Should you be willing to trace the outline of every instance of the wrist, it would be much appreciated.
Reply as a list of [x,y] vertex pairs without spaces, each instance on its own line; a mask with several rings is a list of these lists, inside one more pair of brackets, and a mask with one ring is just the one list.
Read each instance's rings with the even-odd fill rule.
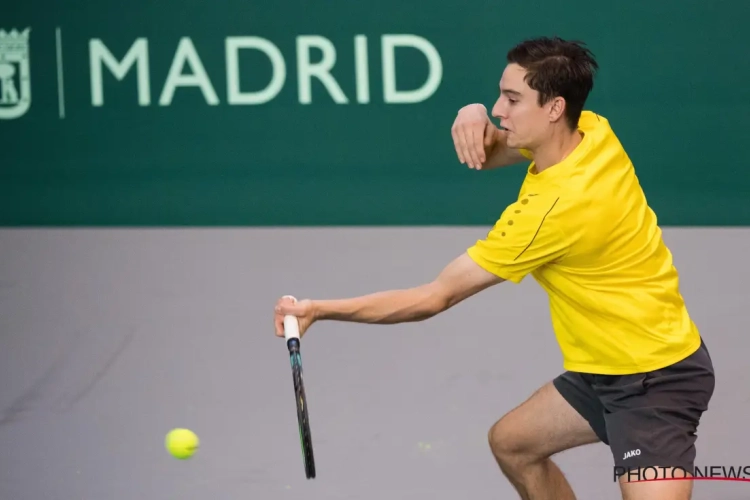
[[310,303],[310,314],[312,322],[314,322],[321,318],[320,310],[320,306],[317,300],[311,300]]
[[311,300],[311,310],[312,322],[328,319],[330,312],[326,309],[325,305],[326,305],[325,301],[317,300]]
[[356,321],[354,318],[357,309],[356,304],[352,299],[336,299],[332,300],[311,300],[310,314],[313,321],[325,320],[344,321]]

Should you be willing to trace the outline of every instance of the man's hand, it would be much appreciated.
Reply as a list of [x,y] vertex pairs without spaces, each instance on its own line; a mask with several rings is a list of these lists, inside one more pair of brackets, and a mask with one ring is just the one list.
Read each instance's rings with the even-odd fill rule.
[[470,104],[460,109],[451,129],[454,145],[459,161],[473,169],[486,170],[517,164],[528,160],[518,149],[508,148],[506,141],[507,132],[498,128],[491,121],[483,104]]
[[300,338],[316,320],[313,307],[312,300],[302,300],[295,302],[289,297],[286,296],[279,299],[276,304],[274,311],[275,334],[280,337],[284,337],[284,316],[289,315],[296,316],[298,321]]
[[460,109],[451,129],[454,145],[459,161],[474,169],[482,169],[498,138],[499,129],[493,125],[488,116],[486,108],[481,104],[470,104]]

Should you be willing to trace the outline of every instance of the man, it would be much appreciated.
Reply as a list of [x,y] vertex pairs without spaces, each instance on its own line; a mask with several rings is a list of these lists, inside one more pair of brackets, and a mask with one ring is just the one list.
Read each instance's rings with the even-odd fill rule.
[[623,472],[619,484],[624,499],[682,500],[691,498],[692,480],[636,482],[638,478],[684,477],[694,464],[696,429],[714,391],[714,376],[710,357],[679,293],[678,276],[652,210],[648,206],[628,156],[605,118],[583,109],[599,65],[582,43],[539,37],[510,49],[492,114],[503,129],[494,126],[480,103],[461,108],[451,129],[458,159],[471,168],[485,170],[532,160],[517,200],[508,206],[485,239],[478,241],[445,267],[432,282],[408,289],[386,291],[344,300],[302,300],[295,304],[282,297],[275,308],[275,335],[283,336],[283,315],[297,315],[302,334],[316,321],[325,320],[388,324],[426,320],[481,291],[504,281],[517,283],[530,273],[548,294],[554,331],[563,354],[565,372],[535,392],[529,399],[500,419],[489,431],[490,447],[499,467],[523,499],[573,499],[575,494],[550,457],[566,449],[602,441],[611,447],[615,466]]

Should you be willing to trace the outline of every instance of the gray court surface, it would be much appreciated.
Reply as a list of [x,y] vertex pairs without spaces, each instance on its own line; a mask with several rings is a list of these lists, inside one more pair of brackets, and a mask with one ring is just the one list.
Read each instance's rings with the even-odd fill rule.
[[[299,297],[334,298],[415,285],[432,278],[452,258],[486,233],[487,228],[88,230],[0,230],[0,498],[4,500],[249,500],[398,500],[517,499],[493,461],[486,441],[489,426],[561,370],[561,358],[551,330],[545,294],[530,277],[519,285],[506,283],[487,291],[426,322],[389,326],[319,323],[303,338],[303,356],[319,478],[307,482],[302,466],[290,369],[283,340],[273,336],[272,309],[277,297],[288,292]],[[666,229],[665,235],[681,274],[682,291],[717,366],[717,390],[699,431],[698,465],[750,466],[750,435],[746,432],[750,402],[750,332],[747,325],[750,314],[750,229]],[[557,460],[582,499],[620,498],[612,477],[611,456],[603,444],[563,453]],[[164,434],[172,427],[191,427],[201,438],[201,449],[191,461],[171,459],[163,447]],[[725,500],[750,498],[750,483],[696,482],[695,499]]]

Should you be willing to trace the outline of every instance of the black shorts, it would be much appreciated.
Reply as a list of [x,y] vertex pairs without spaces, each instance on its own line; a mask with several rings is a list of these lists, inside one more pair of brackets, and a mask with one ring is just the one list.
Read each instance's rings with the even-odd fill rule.
[[700,349],[685,359],[670,366],[649,372],[627,375],[606,375],[565,372],[554,380],[554,385],[566,400],[587,420],[598,437],[612,449],[615,467],[631,470],[640,467],[681,467],[691,473],[693,469],[696,453],[695,445],[697,429],[702,413],[707,410],[715,385],[713,364],[705,344],[701,343]]

